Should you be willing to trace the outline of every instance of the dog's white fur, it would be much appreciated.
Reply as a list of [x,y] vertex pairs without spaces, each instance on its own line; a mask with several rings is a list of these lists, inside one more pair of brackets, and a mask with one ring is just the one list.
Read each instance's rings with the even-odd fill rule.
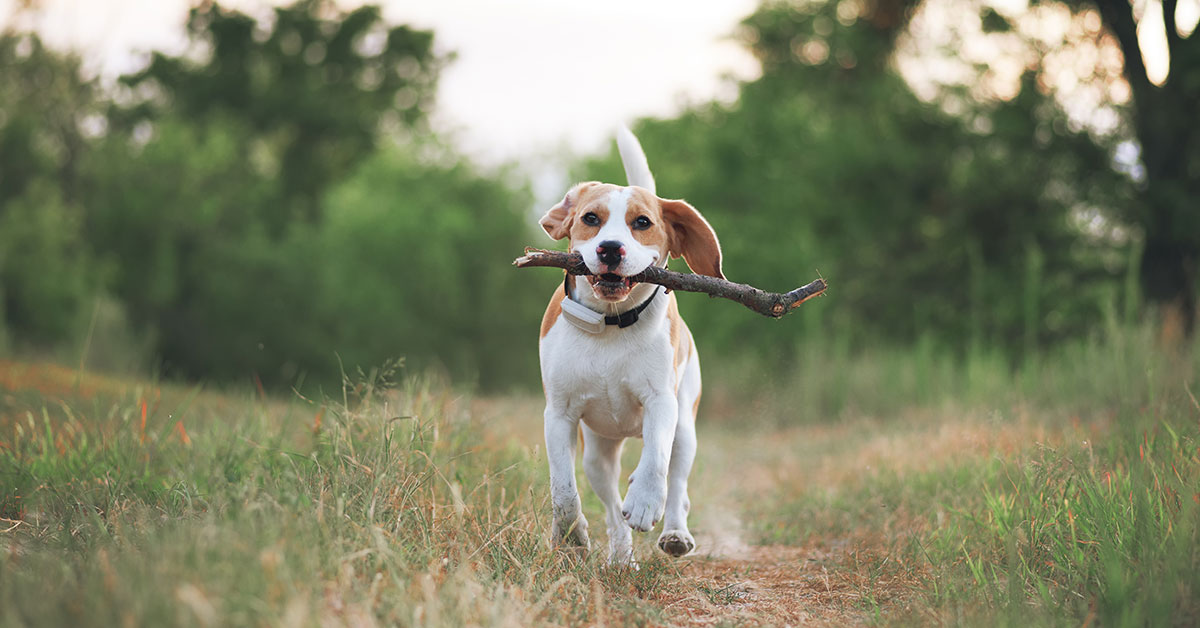
[[616,140],[629,185],[641,187],[652,193],[656,193],[656,184],[649,167],[647,159],[637,138],[628,128],[623,125],[618,129]]
[[[658,546],[676,557],[690,552],[696,544],[688,529],[688,477],[696,451],[695,414],[702,387],[699,360],[689,331],[678,315],[674,294],[657,294],[634,325],[621,329],[612,324],[597,334],[584,331],[560,315],[562,298],[570,298],[608,316],[639,306],[659,288],[651,284],[637,284],[620,300],[593,288],[592,277],[575,276],[568,297],[560,286],[543,320],[540,354],[546,402],[545,436],[550,473],[554,542],[588,547],[587,523],[581,512],[574,465],[578,430],[583,433],[583,464],[589,482],[604,505],[610,562],[627,563],[633,561],[632,530],[650,531],[661,519],[664,523]],[[552,237],[571,237],[570,249],[579,252],[592,272],[632,276],[652,264],[665,266],[669,256],[684,256],[694,271],[721,277],[719,244],[709,224],[687,203],[659,199],[642,148],[632,133],[623,127],[616,138],[631,187],[592,183],[578,185],[542,219],[542,225]],[[643,451],[623,501],[619,492],[620,454],[625,437],[643,437]],[[624,245],[625,256],[614,269],[598,260],[597,243],[612,239]],[[578,218],[591,210],[606,216],[602,225],[584,228]],[[632,230],[637,213],[659,224],[659,228]]]

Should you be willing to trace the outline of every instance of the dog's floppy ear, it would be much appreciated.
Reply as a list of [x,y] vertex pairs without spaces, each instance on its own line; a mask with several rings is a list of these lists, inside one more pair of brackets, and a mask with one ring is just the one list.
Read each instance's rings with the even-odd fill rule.
[[580,195],[587,187],[592,186],[594,182],[579,183],[569,190],[562,201],[550,209],[538,222],[552,239],[559,240],[568,237],[571,226],[573,222]]
[[661,199],[659,201],[663,216],[668,228],[669,242],[668,248],[671,256],[677,258],[682,256],[691,270],[695,273],[724,279],[721,264],[721,250],[715,231],[697,210],[685,201]]

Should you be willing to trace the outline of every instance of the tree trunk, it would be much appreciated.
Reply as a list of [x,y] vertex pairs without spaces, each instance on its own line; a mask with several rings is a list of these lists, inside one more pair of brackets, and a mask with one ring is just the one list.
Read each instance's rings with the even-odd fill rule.
[[1093,0],[1106,27],[1116,38],[1124,56],[1123,73],[1131,88],[1134,127],[1141,150],[1141,161],[1145,168],[1145,181],[1139,193],[1139,211],[1134,212],[1134,220],[1144,228],[1145,241],[1140,270],[1141,290],[1148,303],[1160,307],[1163,341],[1176,346],[1195,332],[1197,312],[1197,263],[1200,259],[1200,151],[1195,124],[1200,105],[1200,36],[1180,37],[1175,20],[1176,0],[1165,0],[1163,16],[1170,62],[1167,80],[1160,86],[1149,81],[1137,39],[1138,24],[1129,0]]
[[1161,339],[1165,346],[1176,345],[1191,337],[1194,332],[1197,315],[1196,270],[1197,255],[1194,247],[1176,242],[1157,234],[1147,234],[1146,245],[1142,256],[1140,276],[1143,294],[1149,302],[1160,307]]

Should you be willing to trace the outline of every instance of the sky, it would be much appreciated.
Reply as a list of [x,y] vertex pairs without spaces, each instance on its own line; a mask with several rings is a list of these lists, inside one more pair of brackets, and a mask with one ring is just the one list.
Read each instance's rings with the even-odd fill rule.
[[[564,148],[581,154],[604,148],[618,125],[646,115],[665,116],[679,111],[685,103],[732,98],[737,92],[729,77],[754,78],[758,63],[730,37],[739,21],[754,10],[757,0],[692,1],[688,0],[607,0],[601,3],[572,0],[381,0],[388,20],[434,30],[439,51],[456,53],[457,59],[442,73],[434,124],[467,153],[488,163],[553,154]],[[180,51],[188,0],[40,0],[38,13],[20,26],[36,28],[51,45],[84,53],[88,70],[110,78],[140,67],[148,50]],[[269,12],[270,1],[225,0],[221,3],[253,12]],[[0,0],[0,20],[8,20],[19,0]]]

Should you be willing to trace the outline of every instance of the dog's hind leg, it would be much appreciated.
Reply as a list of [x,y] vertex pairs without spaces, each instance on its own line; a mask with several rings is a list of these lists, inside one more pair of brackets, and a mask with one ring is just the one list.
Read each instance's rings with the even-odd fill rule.
[[625,521],[621,512],[621,499],[618,486],[620,471],[620,456],[623,440],[607,438],[596,433],[583,424],[582,428],[584,444],[583,465],[590,484],[604,506],[606,527],[609,539],[609,550],[608,559],[611,564],[629,564],[633,562],[632,531]]
[[688,529],[687,520],[690,504],[687,492],[688,479],[694,459],[697,445],[695,426],[696,411],[700,394],[700,375],[698,359],[694,351],[687,362],[678,395],[679,416],[677,421],[669,466],[668,485],[663,531],[658,540],[658,547],[667,554],[677,557],[685,555],[694,550],[695,542]]

